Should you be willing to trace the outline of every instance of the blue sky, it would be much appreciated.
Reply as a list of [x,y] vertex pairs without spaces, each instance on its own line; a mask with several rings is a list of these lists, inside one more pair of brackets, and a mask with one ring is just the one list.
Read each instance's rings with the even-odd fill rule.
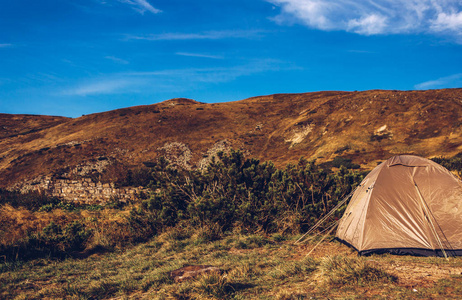
[[57,115],[73,117],[130,106],[150,104],[177,97],[184,97],[210,103],[239,100],[249,97],[277,93],[288,93],[336,90],[398,89],[402,90],[462,87],[462,3],[458,0],[198,0],[0,0],[0,112]]

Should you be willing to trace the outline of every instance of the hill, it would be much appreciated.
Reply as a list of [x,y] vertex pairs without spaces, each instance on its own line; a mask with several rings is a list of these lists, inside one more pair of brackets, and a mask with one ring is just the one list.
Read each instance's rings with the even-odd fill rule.
[[240,149],[247,155],[263,160],[272,160],[278,167],[296,161],[302,156],[322,162],[332,161],[336,157],[350,159],[364,169],[371,169],[378,162],[396,154],[413,154],[426,157],[455,155],[462,151],[462,89],[446,89],[422,91],[393,91],[375,90],[359,92],[320,92],[297,94],[283,94],[255,97],[235,102],[207,104],[188,99],[178,98],[151,105],[126,108],[74,118],[0,114],[0,145],[0,187],[10,187],[26,180],[30,181],[41,176],[66,176],[73,172],[84,174],[104,173],[110,166],[120,166],[112,171],[148,165],[161,155],[173,162],[188,168],[200,167],[218,151],[231,148]]

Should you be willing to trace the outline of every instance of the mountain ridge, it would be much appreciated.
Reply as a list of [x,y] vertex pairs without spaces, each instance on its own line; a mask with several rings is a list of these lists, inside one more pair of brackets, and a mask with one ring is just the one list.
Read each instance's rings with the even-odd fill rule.
[[140,167],[162,156],[169,158],[172,162],[188,168],[201,167],[215,152],[232,148],[242,150],[249,156],[264,160],[272,160],[279,168],[290,162],[295,162],[302,156],[322,162],[329,161],[338,156],[351,160],[365,169],[371,169],[377,162],[397,154],[413,154],[426,157],[455,155],[462,151],[462,89],[414,91],[376,90],[354,92],[330,91],[259,96],[237,101],[221,103],[202,103],[191,99],[177,98],[154,104],[130,107],[73,118],[49,116],[16,115],[0,114],[1,127],[0,132],[0,170],[4,175],[0,180],[0,187],[11,187],[25,180],[29,180],[42,176],[60,176],[73,170],[104,160],[127,169]]

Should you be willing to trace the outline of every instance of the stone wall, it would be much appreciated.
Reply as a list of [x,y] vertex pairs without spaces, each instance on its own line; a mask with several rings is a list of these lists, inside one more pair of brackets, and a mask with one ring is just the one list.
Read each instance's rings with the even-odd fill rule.
[[145,192],[147,191],[141,187],[137,188],[133,187],[115,188],[113,184],[103,184],[100,182],[94,182],[88,178],[84,178],[80,180],[60,179],[52,179],[48,177],[43,177],[30,182],[25,182],[15,188],[19,189],[21,192],[38,191],[42,191],[51,196],[60,198],[66,201],[90,204],[105,203],[113,199],[117,199],[121,201],[133,201],[138,199],[138,193]]

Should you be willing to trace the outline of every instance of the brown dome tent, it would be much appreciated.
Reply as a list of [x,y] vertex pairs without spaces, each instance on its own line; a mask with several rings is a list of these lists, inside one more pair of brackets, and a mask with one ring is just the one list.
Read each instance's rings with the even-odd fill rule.
[[446,169],[437,163],[420,157],[408,155],[402,155],[393,157],[382,163],[367,175],[353,195],[347,208],[339,223],[336,235],[338,239],[353,247],[362,255],[378,253],[407,254],[429,256],[445,256],[462,255],[462,183]]

